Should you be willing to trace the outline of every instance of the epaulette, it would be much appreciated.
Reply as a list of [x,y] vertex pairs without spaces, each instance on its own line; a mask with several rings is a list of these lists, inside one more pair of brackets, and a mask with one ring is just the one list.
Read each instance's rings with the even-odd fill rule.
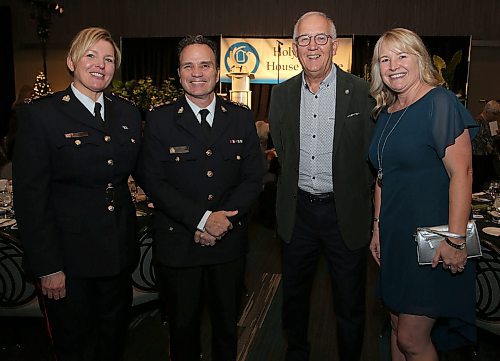
[[238,102],[232,100],[228,100],[228,102],[234,105],[250,110],[250,109],[246,104]]
[[32,95],[32,96],[25,99],[24,99],[23,103],[24,103],[28,104],[37,102],[44,99],[48,99],[54,96],[57,93],[46,93],[48,94],[38,95]]
[[[125,101],[133,105],[135,105],[133,101],[131,99],[124,96],[118,93],[109,93],[113,96],[120,99]],[[108,95],[105,95],[105,98],[106,96],[108,100],[112,101],[113,100],[109,98]]]
[[168,101],[164,102],[162,102],[154,104],[147,110],[149,111],[153,111],[161,107],[162,107],[173,104],[172,102]]

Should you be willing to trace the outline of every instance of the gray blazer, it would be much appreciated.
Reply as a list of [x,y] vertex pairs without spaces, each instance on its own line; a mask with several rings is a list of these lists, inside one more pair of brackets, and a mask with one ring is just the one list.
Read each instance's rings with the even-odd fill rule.
[[[372,222],[372,193],[373,177],[367,161],[368,150],[374,125],[370,113],[374,105],[373,100],[369,94],[369,86],[365,81],[344,71],[337,67],[336,107],[333,152],[333,179],[338,225],[344,241],[349,248],[354,250],[366,245],[369,241]],[[299,130],[302,72],[287,81],[274,87],[272,92],[269,117],[271,133],[281,167],[281,174],[278,181],[277,199],[276,206],[278,235],[286,242],[290,242],[295,222],[297,198],[300,142]]]

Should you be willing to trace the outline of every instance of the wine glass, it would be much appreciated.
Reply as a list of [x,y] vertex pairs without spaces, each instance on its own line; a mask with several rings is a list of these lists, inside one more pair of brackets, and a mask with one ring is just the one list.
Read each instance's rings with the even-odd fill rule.
[[4,213],[4,218],[7,218],[7,214],[9,211],[12,204],[12,199],[13,201],[12,194],[6,189],[0,191],[0,204],[3,208],[4,207],[5,212]]

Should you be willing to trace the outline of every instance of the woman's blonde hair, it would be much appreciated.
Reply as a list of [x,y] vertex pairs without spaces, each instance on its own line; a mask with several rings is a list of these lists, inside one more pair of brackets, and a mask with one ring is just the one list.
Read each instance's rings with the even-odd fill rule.
[[376,101],[376,105],[372,111],[372,115],[376,118],[384,107],[392,105],[396,100],[397,94],[386,85],[383,81],[380,72],[380,51],[382,43],[386,43],[391,49],[397,52],[404,52],[416,56],[419,69],[420,81],[433,86],[441,85],[443,81],[439,74],[433,65],[429,54],[420,37],[412,31],[404,28],[395,28],[384,33],[378,40],[375,46],[372,58],[371,69],[371,81],[370,92]]
[[[114,59],[115,67],[118,68],[121,63],[121,54],[120,50],[112,38],[110,32],[106,29],[95,27],[91,27],[82,30],[75,36],[71,43],[70,48],[68,54],[68,58],[76,65],[80,59],[84,56],[85,52],[93,45],[100,40],[104,40],[108,42],[113,46],[114,52]],[[68,69],[72,75],[74,73],[68,68]]]

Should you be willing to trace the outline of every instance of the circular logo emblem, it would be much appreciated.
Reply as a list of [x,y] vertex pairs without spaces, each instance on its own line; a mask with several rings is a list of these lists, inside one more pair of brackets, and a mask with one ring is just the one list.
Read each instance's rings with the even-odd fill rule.
[[227,51],[224,58],[224,62],[227,72],[240,72],[255,73],[258,69],[260,62],[259,56],[257,51],[251,44],[244,42],[239,42],[230,46]]

